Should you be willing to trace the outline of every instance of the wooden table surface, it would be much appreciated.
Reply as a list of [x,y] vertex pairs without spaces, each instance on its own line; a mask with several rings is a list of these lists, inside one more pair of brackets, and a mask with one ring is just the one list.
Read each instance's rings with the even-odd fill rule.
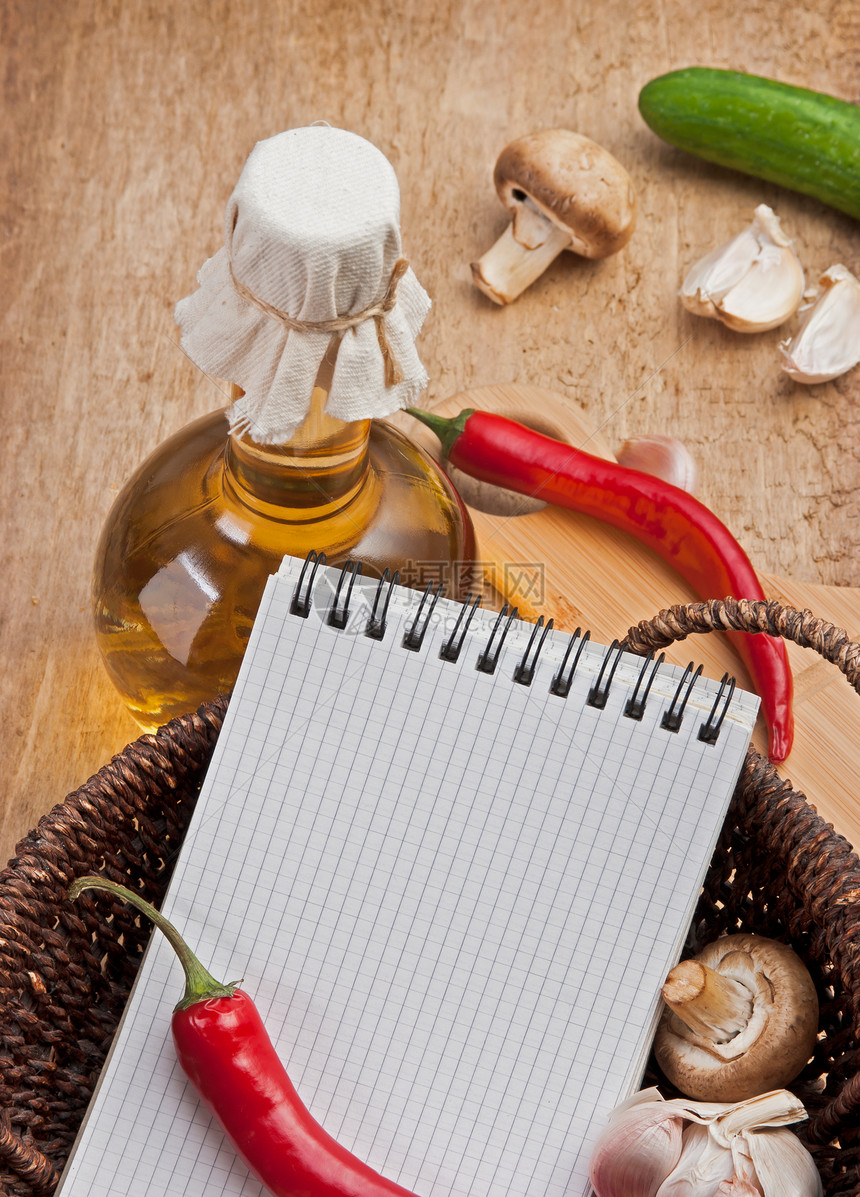
[[[653,75],[694,63],[747,70],[860,101],[860,8],[832,0],[792,8],[746,0],[575,2],[571,0],[408,0],[278,0],[116,3],[108,0],[9,0],[0,13],[3,78],[2,363],[5,467],[0,476],[3,802],[0,811],[0,860],[39,817],[138,733],[101,670],[89,616],[90,571],[99,530],[121,484],[158,441],[225,399],[218,385],[195,369],[178,349],[172,306],[193,289],[196,270],[220,245],[224,205],[254,141],[320,118],[368,137],[386,153],[400,175],[404,248],[435,303],[419,345],[431,377],[428,406],[468,387],[531,382],[583,408],[610,443],[644,431],[671,433],[687,443],[699,462],[702,498],[730,525],[760,570],[805,582],[859,587],[860,372],[808,389],[794,384],[778,369],[778,331],[747,338],[683,312],[675,294],[690,263],[745,226],[760,201],[777,210],[812,279],[836,261],[860,270],[859,225],[816,202],[692,159],[657,141],[637,113],[637,92]],[[495,156],[512,137],[555,124],[580,130],[607,147],[628,168],[639,196],[639,224],[627,249],[597,264],[564,255],[515,305],[499,310],[472,287],[468,264],[490,245],[506,222],[490,181]]]

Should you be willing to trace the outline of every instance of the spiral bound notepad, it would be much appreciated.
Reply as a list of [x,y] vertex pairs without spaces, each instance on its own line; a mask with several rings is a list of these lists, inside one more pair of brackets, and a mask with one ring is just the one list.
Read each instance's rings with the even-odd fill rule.
[[[660,985],[678,957],[752,731],[758,700],[728,685],[539,625],[362,577],[358,571],[287,559],[266,590],[225,723],[163,907],[216,977],[243,977],[304,1101],[328,1131],[370,1165],[424,1197],[577,1197],[588,1192],[588,1152],[610,1109],[639,1086],[658,1012]],[[183,1078],[169,1038],[170,1013],[182,990],[181,973],[166,942],[154,936],[62,1186],[63,1197],[250,1197],[261,1192]]]

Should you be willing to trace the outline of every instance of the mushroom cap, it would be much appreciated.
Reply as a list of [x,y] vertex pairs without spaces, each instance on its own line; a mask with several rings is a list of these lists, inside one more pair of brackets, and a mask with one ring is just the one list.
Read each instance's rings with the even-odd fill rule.
[[630,240],[636,223],[636,198],[631,179],[619,162],[605,149],[587,137],[569,130],[553,128],[530,134],[511,142],[500,154],[494,170],[494,182],[501,201],[514,216],[514,235],[528,245],[529,231],[524,229],[524,238],[518,236],[517,223],[528,224],[528,201],[553,223],[569,231],[571,239],[570,249],[588,258],[602,258],[617,252]]
[[724,1042],[715,1042],[693,1031],[669,1009],[664,1010],[655,1038],[654,1049],[657,1062],[666,1076],[684,1095],[706,1101],[737,1101],[785,1086],[803,1069],[813,1052],[818,1030],[818,999],[814,984],[803,962],[789,946],[760,936],[742,933],[721,937],[705,947],[694,959],[748,987],[753,995],[753,1013],[745,1029]]

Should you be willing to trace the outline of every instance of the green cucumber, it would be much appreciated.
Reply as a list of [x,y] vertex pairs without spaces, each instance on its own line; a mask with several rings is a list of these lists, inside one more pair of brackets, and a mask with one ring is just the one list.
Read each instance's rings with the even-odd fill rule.
[[860,218],[860,107],[826,94],[735,71],[697,67],[667,73],[650,81],[640,92],[639,109],[647,125],[665,141],[702,158],[816,198],[856,218]]

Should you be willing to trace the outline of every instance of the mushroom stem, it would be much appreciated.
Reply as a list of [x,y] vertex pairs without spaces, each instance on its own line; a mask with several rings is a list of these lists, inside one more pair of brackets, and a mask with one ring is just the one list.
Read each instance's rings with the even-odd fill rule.
[[475,285],[495,303],[502,305],[512,302],[538,278],[561,252],[571,244],[571,234],[548,222],[546,240],[532,248],[526,247],[514,238],[513,225],[508,225],[494,245],[477,262],[470,264]]
[[662,989],[663,999],[673,1012],[694,1032],[717,1042],[723,1042],[738,1034],[748,1023],[753,1011],[753,995],[745,985],[697,961],[689,960],[681,963],[671,970]]

